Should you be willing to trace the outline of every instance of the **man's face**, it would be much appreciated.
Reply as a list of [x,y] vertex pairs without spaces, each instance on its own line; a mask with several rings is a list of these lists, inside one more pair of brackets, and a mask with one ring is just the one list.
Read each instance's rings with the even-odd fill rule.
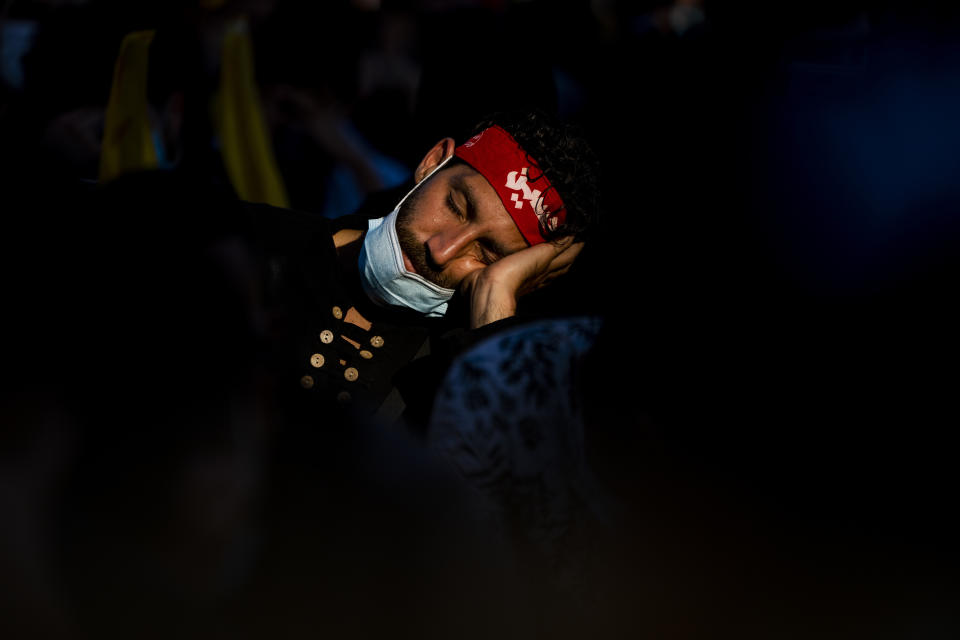
[[455,163],[437,172],[417,188],[402,205],[398,213],[396,227],[406,269],[446,288],[456,289],[467,275],[528,246],[494,189],[479,172],[464,163]]

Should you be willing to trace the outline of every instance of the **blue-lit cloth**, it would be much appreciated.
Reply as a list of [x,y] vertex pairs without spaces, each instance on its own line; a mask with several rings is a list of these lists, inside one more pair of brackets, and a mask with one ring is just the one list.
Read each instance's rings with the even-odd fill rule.
[[427,438],[429,446],[447,458],[482,497],[485,515],[516,553],[518,563],[545,572],[562,591],[575,590],[595,539],[596,526],[604,521],[606,500],[592,474],[585,458],[583,404],[579,391],[584,362],[600,331],[601,320],[592,316],[545,321],[514,328],[478,344],[454,361],[436,398]]

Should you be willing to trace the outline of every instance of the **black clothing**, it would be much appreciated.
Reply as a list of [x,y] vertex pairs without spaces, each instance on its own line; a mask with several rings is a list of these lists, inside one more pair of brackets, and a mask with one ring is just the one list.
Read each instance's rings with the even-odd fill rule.
[[[445,317],[436,319],[403,309],[384,308],[372,303],[363,291],[356,271],[344,268],[333,242],[333,234],[342,229],[366,230],[368,220],[388,214],[412,184],[407,184],[372,196],[357,213],[330,220],[311,213],[250,204],[242,204],[249,227],[246,232],[266,271],[264,277],[267,308],[280,318],[274,328],[281,361],[278,368],[283,402],[310,425],[333,420],[349,424],[359,419],[391,424],[402,416],[403,426],[420,437],[429,419],[435,392],[453,357],[470,345],[518,321],[510,318],[476,330],[467,330],[468,310],[464,301],[455,296]],[[372,324],[367,329],[347,321],[352,308]]]
[[[454,353],[507,323],[497,323],[480,331],[468,331],[465,304],[455,298],[446,317],[435,319],[401,309],[386,309],[373,304],[364,294],[355,271],[344,270],[332,237],[339,229],[366,229],[368,219],[387,215],[410,185],[373,196],[358,213],[331,220],[314,213],[238,201],[231,193],[200,185],[182,173],[157,171],[127,176],[95,190],[86,206],[90,210],[88,235],[108,237],[117,231],[136,248],[147,245],[169,255],[209,250],[225,240],[240,240],[255,273],[245,276],[259,312],[277,398],[287,421],[309,428],[352,424],[359,420],[393,424],[400,418],[415,432],[426,426],[434,392]],[[350,322],[357,312],[372,324],[367,328]],[[177,304],[176,295],[165,303]]]
[[[9,275],[31,271],[31,279],[10,278],[19,323],[32,339],[15,341],[16,357],[11,356],[10,379],[24,379],[27,365],[43,385],[62,384],[69,395],[86,404],[95,404],[105,388],[138,416],[147,406],[172,405],[185,383],[199,403],[235,388],[232,378],[250,365],[264,371],[283,424],[296,427],[300,435],[366,422],[403,427],[420,437],[429,419],[434,395],[451,359],[465,347],[516,321],[510,319],[469,331],[466,302],[455,295],[444,318],[429,319],[414,312],[377,307],[364,295],[355,272],[344,273],[332,237],[339,229],[366,229],[368,219],[387,214],[411,185],[379,194],[353,215],[331,220],[314,213],[240,202],[231,191],[179,171],[151,171],[122,177],[108,184],[74,189],[20,187],[25,205],[10,207],[18,226],[6,255]],[[87,371],[80,379],[62,376],[51,382],[48,363],[59,357],[60,343],[47,338],[67,330],[82,339],[72,347]],[[353,308],[373,324],[366,329],[347,322]]]
[[[125,177],[85,193],[23,192],[33,198],[5,253],[17,329],[6,344],[20,343],[7,360],[8,394],[27,397],[12,410],[14,467],[43,464],[36,477],[61,477],[49,490],[60,535],[50,536],[49,552],[62,569],[68,608],[76,611],[80,636],[117,637],[140,624],[139,635],[188,637],[235,628],[248,638],[292,623],[325,630],[343,625],[440,626],[514,603],[481,586],[501,580],[489,556],[498,554],[474,520],[472,494],[436,456],[378,418],[384,400],[409,423],[426,414],[448,351],[458,345],[457,315],[437,321],[368,304],[350,273],[342,273],[331,236],[339,227],[358,227],[356,218],[332,222],[309,213],[248,204],[174,173],[152,172]],[[447,588],[463,575],[473,576],[480,592]],[[344,321],[354,307],[373,324],[366,330]],[[56,439],[55,456],[33,455],[49,446]],[[342,377],[351,366],[359,371],[355,381]],[[20,587],[15,573],[0,586]],[[323,367],[311,364],[313,354],[325,355]],[[29,509],[13,524],[32,523]],[[369,343],[374,334],[384,339],[380,348]],[[315,380],[309,389],[301,384],[304,374]],[[357,619],[371,610],[382,615]]]
[[[403,398],[395,388],[395,380],[404,367],[416,359],[433,354],[436,342],[454,328],[449,321],[426,318],[416,313],[384,309],[372,304],[361,290],[356,274],[343,271],[331,236],[342,228],[366,229],[366,219],[359,215],[330,220],[308,213],[260,205],[242,205],[249,226],[246,232],[264,271],[264,303],[272,321],[269,330],[274,340],[279,390],[285,406],[293,410],[297,419],[312,423],[374,418],[392,423],[412,401],[414,411],[424,415],[433,387],[428,380],[413,380]],[[368,328],[351,322],[357,313],[371,323]],[[433,368],[421,366],[421,376]]]

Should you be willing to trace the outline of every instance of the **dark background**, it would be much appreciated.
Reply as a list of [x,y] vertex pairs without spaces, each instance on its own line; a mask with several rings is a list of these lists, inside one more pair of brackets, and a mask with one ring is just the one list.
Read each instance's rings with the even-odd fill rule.
[[[346,213],[370,193],[402,183],[430,144],[446,134],[462,139],[474,120],[496,109],[536,106],[580,127],[601,157],[604,221],[568,283],[543,302],[559,313],[597,313],[607,320],[584,391],[591,400],[588,436],[599,472],[629,507],[631,526],[611,555],[621,562],[608,582],[610,609],[595,633],[608,635],[807,637],[954,637],[956,633],[956,288],[960,191],[960,10],[933,2],[674,3],[649,1],[277,2],[231,3],[218,11],[249,15],[260,89],[291,205],[329,217]],[[159,28],[151,59],[150,102],[161,118],[182,117],[166,147],[185,172],[226,188],[200,114],[215,71],[198,62],[210,15],[188,2],[3,2],[3,78],[0,111],[5,336],[2,465],[3,580],[16,632],[71,637],[77,628],[118,635],[151,619],[163,635],[201,632],[272,634],[276,628],[381,631],[369,611],[392,611],[383,628],[448,637],[484,610],[503,614],[477,636],[525,634],[532,621],[490,596],[489,583],[505,586],[485,562],[462,563],[461,543],[435,546],[439,555],[410,555],[448,530],[433,515],[461,502],[414,452],[382,457],[361,437],[331,436],[317,470],[285,476],[291,498],[271,511],[249,511],[270,427],[204,412],[258,395],[261,383],[253,311],[233,273],[199,257],[185,265],[168,253],[205,225],[162,198],[100,217],[84,203],[97,178],[98,143],[119,40],[132,29]],[[289,527],[290,544],[351,550],[271,559],[285,594],[259,601],[256,586],[232,601],[231,563],[242,563],[245,535],[272,516]],[[188,509],[159,478],[181,478],[196,503]],[[31,34],[30,46],[14,49],[14,27]],[[356,532],[398,530],[389,543]],[[206,202],[198,198],[183,209],[202,215]],[[222,520],[203,519],[230,499]],[[563,631],[593,633],[580,619]],[[206,572],[194,558],[222,558]],[[348,585],[360,565],[370,580]],[[182,522],[164,536],[157,522]],[[410,581],[428,563],[430,580]]]

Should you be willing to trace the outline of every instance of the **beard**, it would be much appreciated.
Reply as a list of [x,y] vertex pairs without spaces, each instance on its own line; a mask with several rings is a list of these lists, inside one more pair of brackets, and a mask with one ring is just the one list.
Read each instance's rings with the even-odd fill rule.
[[420,193],[414,191],[400,207],[396,219],[396,230],[399,243],[402,250],[410,260],[418,274],[436,285],[450,289],[457,289],[456,284],[437,267],[430,257],[426,245],[418,241],[415,235],[409,226],[415,209],[420,200]]

